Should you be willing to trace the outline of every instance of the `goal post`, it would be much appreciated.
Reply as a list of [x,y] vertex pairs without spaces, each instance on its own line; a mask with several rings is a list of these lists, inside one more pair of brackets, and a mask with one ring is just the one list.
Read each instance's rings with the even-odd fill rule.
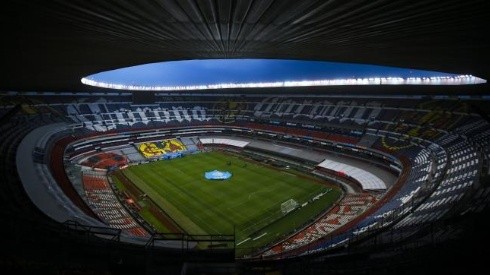
[[293,199],[290,199],[282,203],[281,204],[281,210],[283,215],[285,215],[292,211],[293,210],[298,207],[298,203]]

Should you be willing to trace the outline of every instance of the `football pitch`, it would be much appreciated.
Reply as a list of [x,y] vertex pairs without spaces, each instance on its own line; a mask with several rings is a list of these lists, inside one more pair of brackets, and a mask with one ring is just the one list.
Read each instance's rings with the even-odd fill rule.
[[[189,234],[236,234],[236,247],[259,247],[277,240],[305,225],[313,218],[327,209],[340,197],[342,191],[337,187],[322,183],[307,175],[291,170],[274,168],[249,160],[237,155],[217,151],[194,154],[170,160],[165,160],[132,166],[123,170],[125,176],[154,202],[183,229]],[[213,170],[228,171],[233,174],[229,180],[206,180],[203,173]],[[294,199],[298,204],[298,208],[285,215],[281,209],[281,204],[290,199]]]

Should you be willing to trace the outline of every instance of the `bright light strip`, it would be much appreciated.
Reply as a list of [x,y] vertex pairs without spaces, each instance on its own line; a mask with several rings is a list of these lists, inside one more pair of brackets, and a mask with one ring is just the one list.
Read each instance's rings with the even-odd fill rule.
[[343,79],[308,80],[296,81],[291,81],[236,83],[223,83],[202,85],[180,86],[155,86],[129,85],[112,83],[100,82],[86,78],[82,78],[81,82],[86,85],[119,90],[144,91],[182,91],[205,90],[244,88],[268,88],[291,87],[335,86],[350,85],[461,85],[482,84],[488,81],[471,75],[458,75],[456,76],[426,77],[412,77],[408,78],[392,77],[353,78]]

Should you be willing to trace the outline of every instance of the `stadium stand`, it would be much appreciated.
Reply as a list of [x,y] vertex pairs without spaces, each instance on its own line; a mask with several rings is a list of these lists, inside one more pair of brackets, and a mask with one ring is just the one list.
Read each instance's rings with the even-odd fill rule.
[[114,169],[121,166],[127,165],[128,163],[127,159],[120,155],[112,152],[108,152],[106,153],[101,153],[93,155],[81,163],[81,165],[87,166],[93,168],[106,169]]
[[364,190],[375,190],[386,189],[385,183],[380,179],[367,171],[354,167],[350,165],[331,160],[325,160],[316,166],[330,170],[335,171],[340,175],[350,177],[354,179],[361,185]]
[[83,172],[82,179],[85,191],[85,195],[89,205],[99,217],[107,223],[110,227],[123,230],[123,232],[139,237],[149,237],[149,235],[143,227],[139,225],[121,204],[110,187],[105,175],[94,172]]
[[180,137],[181,142],[183,143],[187,150],[186,151],[190,153],[197,151],[198,151],[198,149],[197,145],[201,143],[200,142],[197,138],[186,137],[182,137],[181,139]]
[[147,158],[153,158],[161,156],[167,154],[180,152],[188,150],[183,143],[178,139],[168,139],[163,141],[153,142],[149,142],[141,143],[136,145],[138,149],[143,156]]
[[374,204],[377,200],[376,196],[368,194],[350,194],[346,196],[335,206],[322,217],[304,230],[278,245],[274,246],[263,254],[264,258],[276,254],[282,254],[290,250],[293,250],[297,248],[302,248],[313,242],[318,240],[334,232],[343,226],[347,224]]
[[[216,110],[214,99],[197,102],[190,100],[163,103],[147,107],[135,107],[117,98],[78,104],[64,102],[53,107],[57,113],[65,114],[66,118],[32,115],[25,116],[14,114],[1,127],[8,135],[2,136],[1,150],[5,155],[15,159],[15,149],[23,136],[33,129],[59,121],[71,120],[72,129],[58,133],[54,131],[39,139],[32,157],[38,168],[39,178],[50,182],[49,173],[69,199],[87,215],[101,220],[111,228],[121,230],[123,235],[143,239],[152,237],[120,203],[104,176],[95,171],[80,170],[75,164],[79,162],[86,167],[106,169],[146,161],[139,149],[141,144],[155,144],[167,140],[160,147],[173,147],[163,153],[177,151],[195,152],[207,145],[223,145],[254,150],[265,156],[273,153],[260,149],[259,142],[279,144],[276,158],[294,159],[295,164],[301,161],[293,156],[300,154],[305,158],[303,165],[323,176],[317,169],[322,167],[342,173],[360,183],[364,190],[353,189],[323,215],[280,242],[256,249],[250,256],[254,259],[284,259],[329,253],[345,246],[361,248],[420,240],[431,243],[423,233],[438,224],[435,240],[448,240],[460,234],[460,230],[443,229],[440,225],[464,214],[485,212],[489,201],[490,192],[480,179],[488,174],[489,146],[490,124],[475,114],[462,111],[458,104],[448,104],[443,111],[431,111],[431,105],[404,103],[397,105],[386,100],[348,102],[344,100],[330,99],[326,102],[316,99],[305,101],[287,98],[249,98],[239,117],[228,116],[226,125],[219,124],[223,110]],[[319,160],[314,162],[318,154],[345,154],[354,159],[368,161],[375,167],[397,175],[398,181],[389,185],[363,167],[354,167],[345,163]],[[4,194],[15,194],[16,187],[2,193],[2,200],[11,201]],[[12,205],[23,203],[21,198]]]
[[241,148],[245,147],[248,143],[248,142],[237,140],[230,139],[224,138],[200,138],[200,142],[204,145],[211,144],[219,144],[231,146]]
[[[419,113],[423,114],[427,112],[423,110],[405,108],[401,115],[396,114],[396,108],[390,109],[386,107],[387,111],[384,114],[384,120],[379,122],[387,127],[370,130],[372,134],[381,130],[385,131],[384,137],[379,140],[383,141],[380,146],[376,146],[376,138],[371,137],[370,140],[371,147],[383,147],[388,150],[392,151],[396,148],[401,148],[406,145],[406,142],[401,134],[409,133],[411,125],[407,123],[403,124],[406,130],[386,126],[392,125],[386,121],[393,121],[393,116],[398,117],[403,117],[403,120],[409,122],[413,125],[423,125],[425,119],[423,115],[418,116],[408,116],[411,111],[414,115]],[[334,114],[341,115],[342,119],[339,119],[339,124],[347,121],[352,117],[358,124],[363,117],[368,117],[374,121],[381,112],[379,108],[371,108],[382,105],[378,103],[366,104],[367,107],[360,105],[351,105],[341,102],[331,105],[325,104],[321,114],[313,117],[331,118],[336,119]],[[262,118],[268,111],[273,110],[270,103],[267,107],[264,106],[268,104],[258,104],[255,108],[255,115]],[[356,143],[349,137],[341,135],[330,135],[329,140],[333,142],[352,143]],[[262,129],[273,130],[277,132],[287,132],[289,128],[276,126],[268,126],[264,127],[259,124],[254,124],[255,128]],[[310,107],[306,108],[303,104],[303,109],[293,111],[295,115],[303,114],[308,111],[314,113]],[[298,130],[288,131],[292,134],[296,134],[300,133],[304,135],[305,130],[297,129]],[[290,111],[295,109],[294,103],[289,106]],[[139,110],[135,108],[134,112],[142,116]],[[201,139],[201,143],[207,143],[206,139]],[[403,146],[396,146],[397,142],[401,142]],[[398,130],[394,132],[385,132],[388,130]],[[317,131],[310,131],[308,132],[316,134]],[[346,109],[343,109],[345,105],[350,105]],[[417,191],[408,194],[416,193],[419,190],[415,189]],[[388,133],[391,135],[386,139]],[[405,201],[409,198],[403,197]],[[146,122],[142,118],[141,122]],[[176,117],[177,122],[180,119]],[[264,101],[270,100],[266,98]],[[364,115],[369,111],[369,114]],[[388,114],[391,110],[391,115]],[[350,117],[351,113],[354,116]],[[423,181],[423,178],[418,181]],[[276,112],[277,116],[280,114]],[[381,124],[379,127],[383,127]],[[345,131],[341,133],[347,133]],[[357,109],[353,111],[356,107]]]
[[[490,10],[484,1],[316,1],[269,0],[211,1],[46,1],[6,0],[1,9],[2,26],[0,100],[0,274],[412,274],[487,274],[490,249],[487,224],[490,213],[490,120],[489,102],[490,54],[489,26]],[[145,192],[116,180],[135,165],[151,166],[183,164],[214,153],[242,159],[288,173],[299,173],[343,192],[333,205],[269,243],[255,247],[235,243],[235,236],[193,235],[144,198]],[[342,79],[341,70],[333,70],[332,86],[325,86],[324,73],[298,81],[285,79],[242,86],[229,77],[232,70],[217,75],[226,80],[218,84],[193,82],[209,78],[193,69],[186,72],[193,84],[171,83],[172,89],[154,86],[140,89],[138,78],[112,84],[98,78],[101,72],[151,62],[255,58],[340,62],[389,66],[389,71],[407,67],[406,75],[378,75],[379,71],[365,71],[367,78],[346,72],[348,80]],[[168,219],[169,233],[158,232],[134,210],[139,207],[162,215],[156,219]],[[141,144],[162,148],[165,140],[178,140],[182,150],[139,150]],[[286,210],[304,207],[294,199]],[[184,156],[173,163],[163,159],[170,156]],[[317,166],[328,158],[331,170]],[[176,71],[158,76],[164,81]],[[274,69],[267,72],[271,77],[280,73]],[[219,165],[239,166],[221,160]],[[246,72],[240,65],[232,69]],[[140,74],[150,76],[153,72],[145,71]],[[245,76],[250,81],[254,72]]]
[[137,149],[132,146],[128,146],[121,149],[122,154],[126,156],[130,162],[137,162],[144,161],[145,159],[138,151]]

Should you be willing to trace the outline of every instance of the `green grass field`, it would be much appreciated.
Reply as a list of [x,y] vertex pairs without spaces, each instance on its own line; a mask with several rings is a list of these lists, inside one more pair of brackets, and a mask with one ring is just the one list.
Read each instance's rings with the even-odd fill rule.
[[[189,234],[236,234],[236,246],[249,247],[259,247],[276,240],[282,236],[291,232],[331,206],[341,195],[339,188],[322,184],[309,177],[293,171],[275,169],[226,153],[216,151],[201,153],[167,161],[159,161],[127,168],[123,172],[134,184],[148,196]],[[305,206],[291,212],[284,216],[281,211],[281,204],[292,197],[301,205],[321,193],[327,193],[319,199],[310,202]],[[205,180],[204,172],[216,169],[233,173],[232,179],[221,181]]]

